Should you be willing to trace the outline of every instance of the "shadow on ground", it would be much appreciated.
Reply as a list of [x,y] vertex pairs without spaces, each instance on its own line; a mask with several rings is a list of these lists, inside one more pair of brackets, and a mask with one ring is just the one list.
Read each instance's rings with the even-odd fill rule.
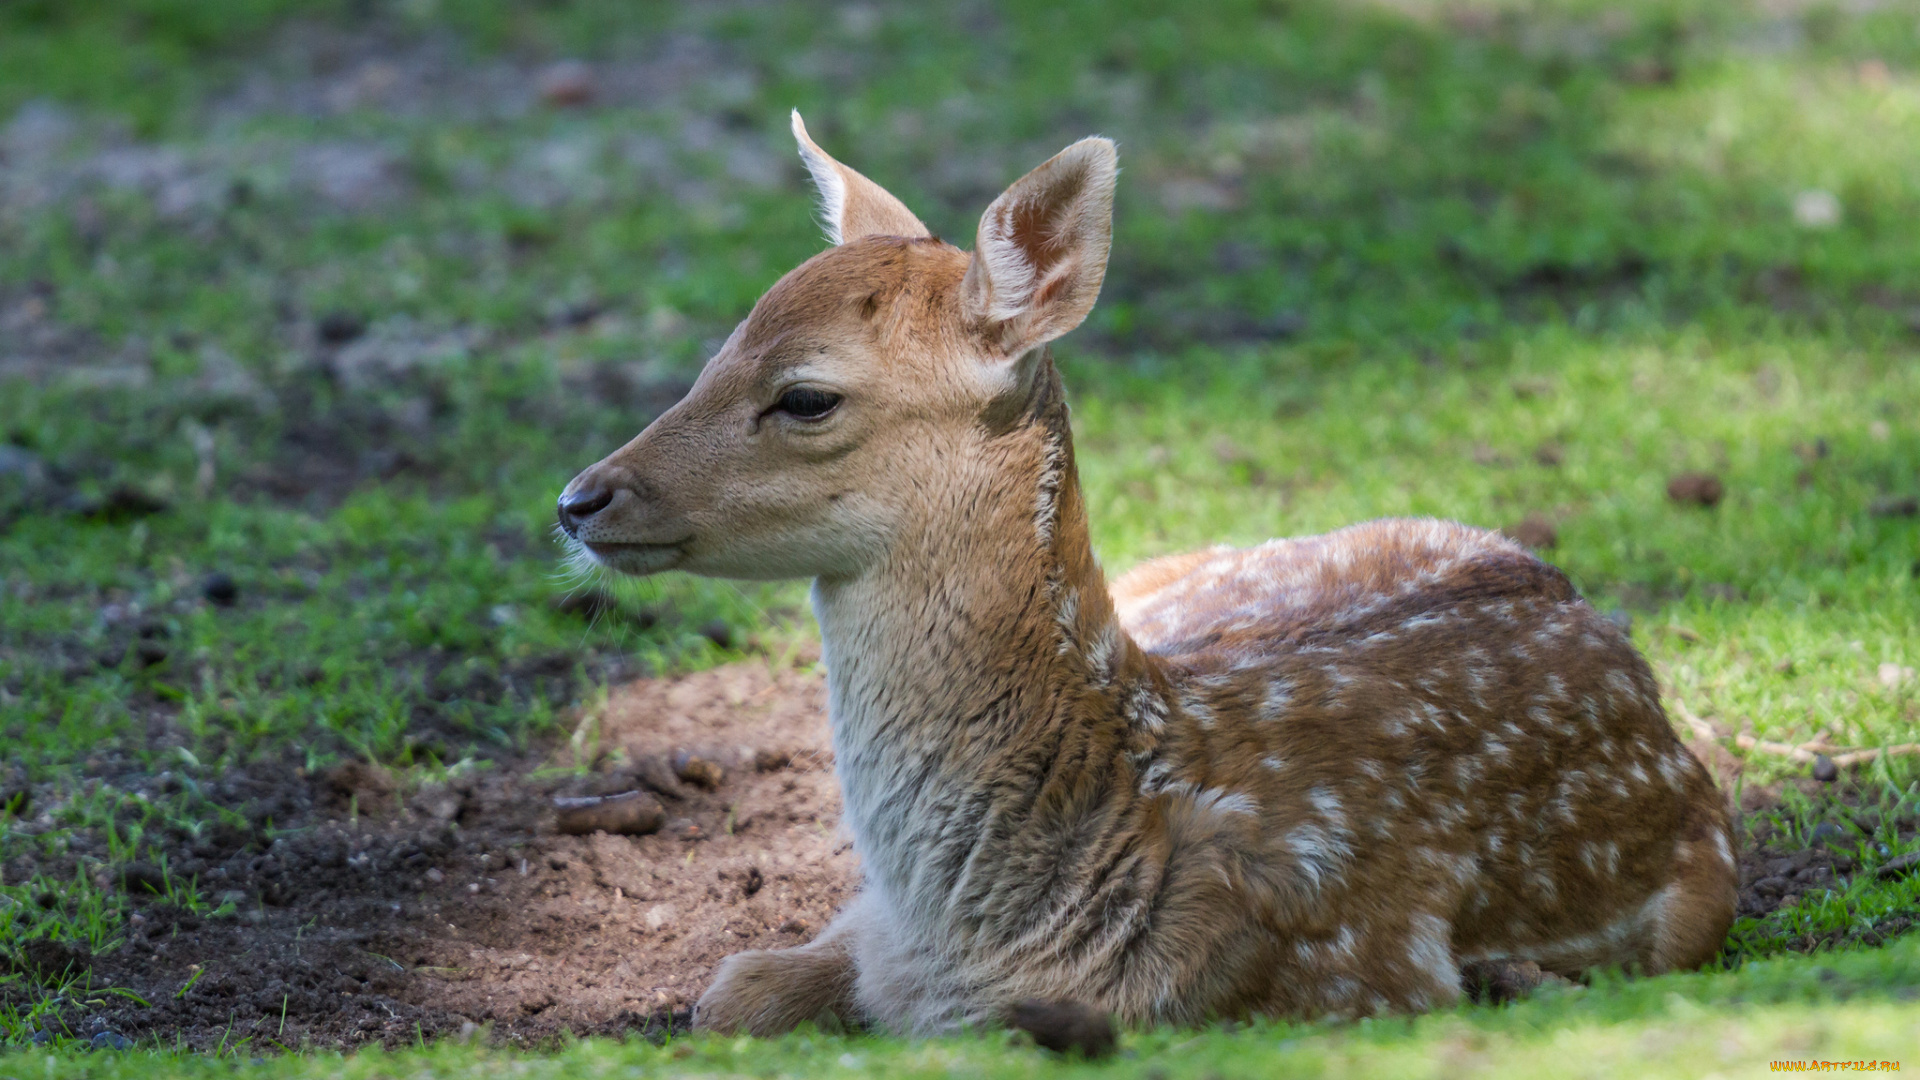
[[[808,941],[852,892],[857,866],[840,832],[820,677],[810,669],[753,661],[673,679],[631,682],[584,719],[574,739],[536,755],[401,790],[387,771],[355,762],[314,775],[266,764],[216,782],[215,797],[283,823],[272,835],[225,826],[173,845],[169,863],[235,908],[228,916],[195,915],[156,896],[158,869],[141,863],[116,867],[104,885],[124,889],[136,907],[125,943],[94,957],[40,940],[11,958],[16,969],[45,978],[91,965],[91,986],[128,988],[149,1005],[100,995],[59,1015],[72,1036],[104,1030],[201,1048],[248,1038],[256,1045],[343,1047],[473,1033],[481,1024],[506,1043],[542,1042],[565,1033],[659,1036],[687,1025],[688,1010],[722,957],[747,948],[780,948]],[[1741,915],[1763,917],[1845,883],[1860,867],[1819,828],[1799,837],[1777,823],[1778,788],[1745,792],[1750,838],[1741,858]],[[646,836],[560,833],[553,799],[642,790],[659,801],[665,826]],[[1920,831],[1920,809],[1887,813],[1845,782],[1808,788],[1836,815],[1854,814],[1868,831],[1890,824],[1902,840]],[[1914,913],[1784,942],[1791,951],[1880,943],[1910,928]],[[69,876],[79,868],[77,852],[60,864],[8,865],[7,876]],[[29,993],[24,981],[0,994]]]

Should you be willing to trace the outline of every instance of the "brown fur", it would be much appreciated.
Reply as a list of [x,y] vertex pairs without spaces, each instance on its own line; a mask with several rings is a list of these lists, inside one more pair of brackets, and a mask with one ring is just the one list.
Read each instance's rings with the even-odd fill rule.
[[[596,561],[635,573],[675,568],[729,576],[812,576],[829,677],[837,769],[866,883],[861,897],[811,946],[731,957],[696,1010],[702,1027],[770,1034],[825,1016],[915,1031],[997,1019],[1022,999],[1080,998],[1132,1022],[1190,1022],[1244,1014],[1353,1015],[1432,1008],[1459,997],[1462,965],[1513,959],[1569,976],[1601,964],[1654,971],[1699,965],[1715,953],[1734,912],[1733,836],[1720,793],[1670,730],[1645,661],[1553,568],[1493,533],[1438,521],[1378,521],[1318,537],[1148,562],[1109,589],[1090,549],[1062,386],[1042,346],[1083,319],[1104,273],[1113,148],[1088,139],[1020,181],[988,209],[973,256],[926,237],[862,234],[813,258],[769,290],[681,404],[569,486],[562,521]],[[850,235],[864,222],[918,220],[854,184],[827,195]],[[799,384],[842,395],[831,415],[805,422],[779,410],[782,392]]]

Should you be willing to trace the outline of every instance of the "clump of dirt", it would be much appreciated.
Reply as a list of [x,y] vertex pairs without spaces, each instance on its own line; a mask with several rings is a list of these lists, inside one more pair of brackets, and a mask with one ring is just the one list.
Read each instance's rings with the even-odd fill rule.
[[[832,776],[821,680],[809,671],[750,662],[674,679],[633,683],[616,691],[596,718],[602,752],[593,771],[555,771],[552,758],[534,757],[411,789],[383,769],[356,763],[311,776],[289,767],[237,777],[253,808],[273,815],[276,836],[229,827],[167,852],[172,867],[198,869],[203,893],[236,903],[235,917],[211,918],[174,907],[148,889],[127,890],[135,909],[127,942],[92,958],[93,984],[128,988],[152,1004],[143,1008],[117,997],[91,1015],[64,1018],[77,1033],[96,1020],[127,1036],[151,1035],[197,1047],[249,1037],[259,1046],[394,1044],[491,1025],[494,1038],[523,1043],[571,1033],[658,1033],[686,1026],[690,1006],[722,958],[741,949],[789,947],[809,940],[849,896],[856,876],[850,844],[837,833],[839,798]],[[706,763],[658,796],[666,811],[665,827],[650,835],[562,835],[553,798],[642,788],[674,759]],[[44,949],[24,961],[38,970],[63,959]],[[55,868],[10,864],[7,879]],[[0,990],[0,999],[28,992],[18,983]]]
[[[1740,887],[1737,915],[1760,918],[1789,908],[1816,893],[1842,888],[1859,873],[1888,878],[1915,872],[1916,865],[1910,856],[1864,867],[1856,856],[1864,837],[1889,835],[1904,845],[1920,834],[1920,807],[1887,808],[1865,790],[1848,782],[1801,782],[1798,787],[1821,820],[1793,830],[1776,823],[1777,794],[1762,791],[1746,805],[1749,841],[1740,852]],[[1893,914],[1873,922],[1834,928],[1787,943],[1792,951],[1806,952],[1842,945],[1877,946],[1920,925],[1920,910]]]

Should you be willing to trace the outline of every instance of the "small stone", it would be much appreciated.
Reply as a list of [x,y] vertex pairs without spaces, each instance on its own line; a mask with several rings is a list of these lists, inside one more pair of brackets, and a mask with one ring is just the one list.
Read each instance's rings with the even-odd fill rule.
[[569,58],[550,65],[539,74],[537,82],[539,95],[544,103],[557,107],[573,107],[586,104],[594,98],[596,90],[592,69],[584,62]]
[[123,889],[129,893],[142,894],[164,894],[167,890],[167,876],[156,866],[143,862],[131,862],[120,867],[119,876]]
[[750,867],[742,886],[743,896],[752,897],[764,887],[764,877],[759,867]]
[[1920,869],[1920,852],[1909,852],[1881,865],[1876,871],[1876,875],[1883,878],[1900,878]]
[[689,794],[680,784],[667,760],[659,755],[640,755],[633,758],[632,774],[639,783],[665,798],[675,801],[684,800]]
[[1794,222],[1802,228],[1813,229],[1829,229],[1839,224],[1842,217],[1842,207],[1837,195],[1821,189],[1810,189],[1799,192],[1794,198],[1792,212]]
[[236,603],[239,595],[238,585],[231,576],[223,572],[214,572],[204,579],[202,585],[202,594],[210,602],[220,607],[230,607]]
[[1228,436],[1223,435],[1216,438],[1212,445],[1212,451],[1217,461],[1223,466],[1231,467],[1235,465],[1248,463],[1254,460],[1251,454]]
[[458,818],[465,805],[465,797],[459,792],[443,784],[429,784],[423,786],[411,801],[411,806],[418,812],[437,821],[452,821]]
[[1828,821],[1819,823],[1809,834],[1810,841],[1817,844],[1845,838],[1846,831],[1835,822]]
[[357,795],[363,803],[370,798],[391,794],[395,786],[394,778],[384,767],[362,760],[349,760],[334,765],[321,774],[322,782],[344,802],[348,797]]
[[559,812],[557,824],[562,834],[581,835],[602,832],[623,835],[646,835],[659,831],[666,821],[665,809],[652,795],[637,790],[615,795],[596,797],[555,799]]
[[[1823,783],[1832,783],[1838,779],[1838,769],[1834,762],[1825,754],[1817,754],[1812,765],[1811,774],[1814,779]],[[1825,823],[1822,828],[1828,827],[1832,823]]]
[[1547,550],[1557,546],[1557,531],[1553,524],[1542,515],[1535,513],[1528,515],[1521,521],[1502,530],[1504,535],[1530,548],[1537,550]]
[[1890,690],[1896,689],[1915,678],[1915,669],[1890,662],[1886,662],[1879,665],[1876,672],[1877,679],[1881,686]]
[[782,933],[797,934],[804,934],[809,931],[810,925],[806,920],[798,917],[792,917],[783,922],[779,929]]
[[1114,1051],[1117,1040],[1112,1020],[1107,1014],[1078,1001],[1061,1000],[1051,1001],[1036,998],[1022,1001],[1012,1007],[1007,1017],[1009,1025],[1030,1034],[1039,1046],[1057,1053],[1076,1051],[1089,1060],[1105,1057]]
[[323,344],[334,346],[344,345],[357,339],[365,333],[366,327],[365,321],[356,315],[343,311],[332,311],[323,315],[316,324],[316,335]]
[[717,789],[724,780],[725,774],[722,767],[713,761],[681,752],[674,756],[673,771],[680,780],[690,783],[709,791]]
[[756,772],[771,772],[783,770],[792,765],[792,755],[789,751],[762,749],[755,750],[753,762]]
[[1510,459],[1486,442],[1477,442],[1471,450],[1472,460],[1479,465],[1489,467],[1505,467],[1512,463]]
[[167,500],[130,484],[122,484],[113,488],[101,499],[84,507],[83,516],[110,521],[115,521],[147,516],[160,513],[170,509]]
[[1680,473],[1671,478],[1666,489],[1669,499],[1677,503],[1690,504],[1711,508],[1721,501],[1724,494],[1724,484],[1715,474],[1697,472]]
[[107,1029],[94,1035],[90,1043],[92,1049],[120,1051],[130,1049],[134,1044],[132,1040],[125,1036]]
[[430,867],[424,874],[425,879],[434,884],[439,884],[445,881],[445,873],[436,867]]
[[1674,65],[1655,57],[1639,57],[1627,64],[1621,73],[1627,82],[1639,85],[1665,85],[1673,82],[1677,73]]
[[92,960],[91,953],[83,946],[70,946],[45,938],[31,939],[19,948],[19,958],[24,969],[39,976],[43,980],[51,980],[71,975],[80,975],[88,969]]
[[16,476],[24,486],[30,489],[40,488],[47,481],[47,469],[39,456],[23,448],[8,443],[0,442],[0,477]]

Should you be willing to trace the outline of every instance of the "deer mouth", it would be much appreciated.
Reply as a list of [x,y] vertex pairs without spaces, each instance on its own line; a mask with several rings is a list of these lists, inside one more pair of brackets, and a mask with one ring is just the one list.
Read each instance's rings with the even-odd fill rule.
[[646,575],[670,569],[684,557],[689,539],[668,543],[581,541],[581,546],[601,565],[618,572],[631,575]]

